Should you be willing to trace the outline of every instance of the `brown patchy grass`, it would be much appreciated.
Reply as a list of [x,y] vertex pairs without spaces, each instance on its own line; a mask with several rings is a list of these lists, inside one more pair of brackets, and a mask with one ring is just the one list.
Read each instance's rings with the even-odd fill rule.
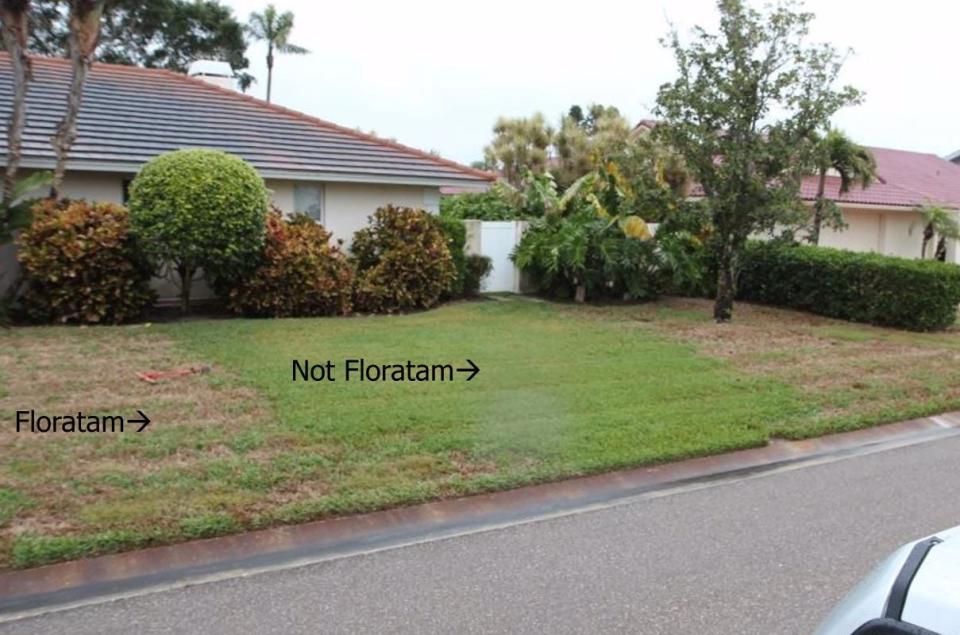
[[719,325],[712,321],[712,301],[694,298],[667,298],[652,304],[581,307],[569,306],[566,310],[593,315],[597,319],[635,321],[669,337],[694,345],[700,353],[727,361],[746,374],[777,379],[801,391],[815,410],[812,416],[792,417],[774,426],[770,433],[796,439],[960,408],[960,326],[938,333],[917,333],[853,323],[775,307],[738,302],[732,323]]
[[[282,435],[263,430],[268,411],[254,392],[225,381],[226,370],[214,367],[210,375],[195,375],[155,384],[140,381],[136,371],[172,369],[203,362],[183,355],[166,336],[152,332],[149,326],[110,328],[23,328],[4,333],[0,342],[0,420],[5,422],[0,430],[0,513],[5,505],[14,511],[0,514],[0,567],[7,563],[15,537],[25,534],[69,535],[129,527],[129,518],[136,517],[135,529],[147,531],[170,526],[173,508],[207,510],[218,491],[214,479],[208,478],[209,468],[238,457],[237,440],[252,435],[257,439],[257,461],[266,462],[287,446]],[[16,409],[31,409],[47,414],[101,413],[135,417],[137,408],[146,412],[154,422],[144,434],[17,434],[13,425]],[[161,429],[155,426],[156,420],[165,422]]]

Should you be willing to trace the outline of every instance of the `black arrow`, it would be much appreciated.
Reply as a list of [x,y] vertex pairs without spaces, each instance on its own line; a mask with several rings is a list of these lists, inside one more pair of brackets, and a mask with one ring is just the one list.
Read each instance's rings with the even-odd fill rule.
[[471,374],[466,379],[466,381],[470,381],[479,373],[480,369],[471,359],[466,359],[467,363],[472,367],[468,368],[461,368],[457,369],[457,372],[470,372]]
[[138,409],[137,411],[141,418],[139,419],[128,419],[126,423],[137,424],[142,424],[136,432],[142,432],[150,423],[150,419],[142,411]]

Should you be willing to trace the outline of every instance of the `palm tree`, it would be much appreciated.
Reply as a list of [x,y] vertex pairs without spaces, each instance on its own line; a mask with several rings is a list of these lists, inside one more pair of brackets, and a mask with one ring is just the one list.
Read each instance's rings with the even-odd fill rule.
[[274,61],[274,52],[292,54],[303,54],[310,53],[307,49],[291,43],[287,41],[294,26],[294,14],[289,11],[279,14],[273,4],[269,4],[262,13],[252,13],[247,28],[248,32],[255,40],[266,41],[268,45],[267,60],[268,73],[266,99],[269,104],[271,99],[272,77],[272,72]]
[[92,63],[99,39],[102,13],[104,8],[105,0],[70,0],[68,43],[68,53],[72,68],[72,75],[70,89],[67,95],[67,106],[64,116],[51,140],[56,156],[56,160],[50,194],[54,198],[59,198],[60,190],[65,174],[67,157],[77,135],[77,120],[81,105],[84,85]]
[[30,60],[27,54],[30,4],[29,0],[0,0],[0,22],[3,46],[10,54],[13,89],[13,112],[10,118],[7,131],[7,163],[3,179],[2,200],[0,204],[0,234],[4,233],[8,220],[6,207],[13,202],[16,176],[20,163],[23,133],[26,121],[26,106],[25,101],[28,83],[31,78]]
[[[927,204],[915,209],[921,216],[920,221],[924,228],[922,236],[921,259],[926,259],[927,245],[937,236],[938,242],[934,255],[937,260],[945,260],[946,254],[947,239],[960,239],[960,224],[952,211],[935,204]],[[915,223],[910,226],[911,234]]]
[[866,189],[876,178],[876,165],[874,157],[868,149],[857,144],[839,130],[831,129],[821,138],[815,139],[814,154],[815,165],[818,172],[819,180],[812,227],[808,239],[811,244],[818,244],[821,226],[830,206],[825,194],[826,178],[829,170],[834,169],[840,176],[840,195],[848,192],[854,183],[858,182]]

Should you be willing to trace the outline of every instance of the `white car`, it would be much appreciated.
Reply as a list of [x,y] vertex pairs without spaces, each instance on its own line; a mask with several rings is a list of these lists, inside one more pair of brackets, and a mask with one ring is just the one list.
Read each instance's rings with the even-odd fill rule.
[[817,631],[818,635],[960,635],[960,527],[955,527],[929,537],[904,545],[884,561],[839,604]]

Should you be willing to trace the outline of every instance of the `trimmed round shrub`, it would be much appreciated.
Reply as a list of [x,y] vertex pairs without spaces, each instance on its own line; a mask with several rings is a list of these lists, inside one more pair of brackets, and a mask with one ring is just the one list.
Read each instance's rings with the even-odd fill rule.
[[331,234],[309,217],[298,215],[287,222],[278,211],[272,211],[267,217],[265,242],[258,266],[251,274],[241,277],[228,293],[228,306],[232,311],[253,317],[284,317],[344,315],[350,314],[352,303],[353,268],[339,248],[329,243]]
[[147,253],[156,266],[170,265],[180,278],[184,311],[189,307],[190,283],[199,268],[212,277],[235,277],[255,262],[263,246],[268,194],[265,184],[254,168],[241,159],[220,151],[200,149],[189,149],[162,154],[147,163],[131,184],[129,205],[132,227],[141,239]]
[[22,301],[24,314],[31,320],[43,322],[78,323],[119,323],[139,318],[155,299],[149,285],[152,269],[144,257],[138,242],[131,233],[127,210],[117,204],[45,199],[33,207],[33,221],[18,237],[18,256],[26,285]]
[[354,301],[356,308],[361,311],[391,313],[433,307],[450,287],[457,275],[445,235],[437,218],[422,210],[389,205],[378,209],[370,219],[370,226],[355,232],[351,249],[357,268]]

